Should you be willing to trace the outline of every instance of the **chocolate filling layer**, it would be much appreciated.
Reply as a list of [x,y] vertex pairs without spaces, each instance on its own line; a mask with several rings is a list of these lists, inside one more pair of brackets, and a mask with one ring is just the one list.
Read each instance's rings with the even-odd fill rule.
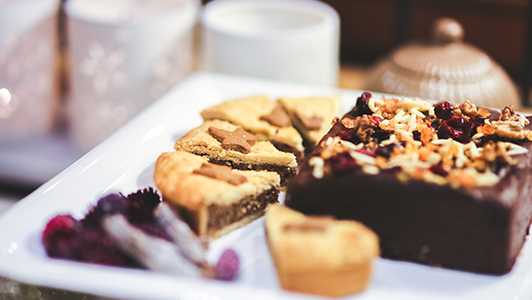
[[257,196],[251,195],[244,198],[233,204],[224,206],[215,204],[211,204],[207,209],[208,213],[207,231],[208,235],[211,235],[223,228],[239,221],[246,217],[253,215],[260,211],[262,211],[270,204],[277,202],[279,190],[276,188],[272,188],[265,191]]

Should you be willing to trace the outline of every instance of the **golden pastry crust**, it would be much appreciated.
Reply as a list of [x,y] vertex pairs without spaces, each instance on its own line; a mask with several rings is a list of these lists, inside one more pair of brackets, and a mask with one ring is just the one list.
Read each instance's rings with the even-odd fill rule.
[[177,151],[183,151],[199,155],[208,157],[211,162],[229,164],[234,168],[246,170],[265,170],[278,172],[282,179],[284,185],[288,179],[295,175],[298,165],[294,154],[277,150],[269,141],[260,141],[255,143],[251,148],[250,152],[246,154],[238,151],[228,149],[224,149],[219,141],[209,134],[209,128],[212,127],[230,131],[235,131],[238,127],[228,122],[220,120],[209,120],[200,126],[190,131],[178,140],[173,148]]
[[[303,136],[307,143],[313,148],[329,130],[332,127],[331,122],[335,117],[343,114],[343,105],[340,97],[285,97],[278,100],[289,114],[292,120],[292,123]],[[321,125],[319,129],[315,130],[310,130],[304,126],[300,119],[298,118],[297,113],[308,118],[317,117],[321,117]]]
[[[210,213],[209,207],[229,207],[238,203],[244,198],[250,202],[254,201],[253,197],[273,190],[278,193],[280,188],[280,180],[279,175],[273,172],[261,171],[250,171],[232,170],[231,172],[246,177],[247,182],[235,186],[222,180],[218,180],[207,176],[192,173],[208,162],[206,158],[184,152],[163,152],[158,158],[155,165],[154,180],[157,187],[161,192],[164,200],[181,213],[186,214],[184,218],[200,236],[219,237],[218,231],[225,233],[224,229],[231,225],[234,230],[237,222],[240,227],[260,216],[262,212],[257,210],[251,213],[254,217],[244,213],[241,218],[215,230],[210,230],[209,223],[214,223],[210,220],[217,217]],[[241,222],[244,218],[247,222]]]
[[277,127],[264,120],[261,120],[261,117],[269,114],[273,111],[277,104],[276,102],[271,100],[268,96],[262,95],[257,95],[228,101],[201,111],[201,115],[205,121],[215,119],[225,120],[239,126],[256,135],[259,140],[272,142],[274,145],[283,144],[293,148],[293,152],[297,155],[304,152],[303,140],[297,130],[291,126],[285,127]]
[[339,297],[358,292],[364,289],[369,282],[372,268],[372,262],[379,254],[378,236],[360,222],[329,219],[322,217],[309,217],[281,205],[274,205],[267,208],[266,227],[269,248],[283,289],[332,297]]

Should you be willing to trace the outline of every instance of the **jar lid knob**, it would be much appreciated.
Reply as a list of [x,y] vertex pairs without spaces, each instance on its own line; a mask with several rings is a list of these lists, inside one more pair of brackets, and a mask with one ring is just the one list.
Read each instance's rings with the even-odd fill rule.
[[446,44],[458,42],[462,41],[464,34],[463,29],[459,22],[454,19],[445,17],[436,20],[433,25],[432,32],[432,38],[435,43],[440,44]]

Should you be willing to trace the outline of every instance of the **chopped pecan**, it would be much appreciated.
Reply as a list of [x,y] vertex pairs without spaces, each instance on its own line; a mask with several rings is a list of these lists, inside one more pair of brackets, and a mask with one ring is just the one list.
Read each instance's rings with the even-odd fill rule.
[[376,121],[371,118],[367,115],[362,115],[364,116],[358,117],[353,121],[353,127],[355,131],[356,129],[356,134],[361,141],[366,143],[370,141],[374,132],[374,127],[377,126]]
[[527,132],[523,128],[519,122],[519,120],[515,121],[495,121],[491,123],[495,127],[495,131],[498,136],[504,138],[511,140],[522,140],[527,138]]
[[471,117],[476,116],[478,113],[476,106],[473,104],[468,100],[467,100],[460,105],[460,109],[461,113],[467,115],[465,116]]
[[510,106],[506,106],[502,111],[501,109],[501,113],[499,117],[499,121],[514,121],[519,122],[519,115],[516,113],[514,108],[513,105],[508,105]]

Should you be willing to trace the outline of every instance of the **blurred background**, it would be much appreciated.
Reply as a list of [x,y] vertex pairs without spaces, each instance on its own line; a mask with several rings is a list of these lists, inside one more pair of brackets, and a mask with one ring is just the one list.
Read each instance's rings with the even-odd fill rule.
[[[203,7],[212,1],[161,0],[152,2],[139,0],[0,0],[0,140],[0,212],[58,173],[117,129],[146,106],[194,71],[209,69],[202,65],[206,34],[202,26]],[[529,104],[532,69],[532,8],[527,0],[323,0],[336,11],[340,21],[337,45],[331,48],[340,67],[332,70],[339,75],[326,84],[342,88],[363,89],[435,99],[459,100],[480,95],[477,103],[493,106],[515,105],[527,112]],[[447,26],[436,23],[443,17],[453,18]],[[162,14],[169,20],[155,22]]]
[[[295,2],[308,8],[300,19],[323,27],[323,37],[309,29],[296,31],[292,27],[305,27],[296,23],[296,13],[275,15],[281,9],[255,12],[241,18],[255,23],[254,18],[261,18],[263,31],[245,32],[234,30],[219,16],[215,23],[206,12],[209,7],[215,16],[215,4],[234,0],[0,0],[0,215],[17,201],[60,172],[115,131],[148,105],[197,70],[261,76],[279,80],[291,80],[295,83],[319,84],[342,88],[376,91],[439,100],[463,101],[469,99],[478,104],[499,107],[512,104],[525,112],[529,111],[532,76],[532,4],[525,0],[323,0],[317,7],[314,0],[286,0],[280,2],[289,3]],[[241,70],[224,68],[212,62],[218,59],[231,66],[237,65],[238,58],[223,53],[223,49],[242,50],[251,34],[256,34],[255,41],[273,33],[267,24],[280,24],[282,19],[288,26],[275,28],[273,35],[284,36],[277,41],[292,44],[303,35],[313,38],[314,47],[299,43],[305,49],[325,47],[313,54],[317,65],[318,57],[323,56],[323,66],[309,73],[318,73],[326,69],[325,78],[304,78],[274,70],[268,75],[258,74],[257,69]],[[0,282],[0,290],[13,299],[55,299],[85,298],[89,296],[29,287],[5,280]],[[278,46],[279,56],[292,58],[304,55],[290,48]],[[244,49],[244,53],[254,53],[270,45],[254,43],[255,51]],[[260,0],[246,0],[246,5]]]
[[[205,4],[224,0],[161,0],[155,1],[129,0],[0,0],[0,140],[0,212],[58,173],[117,129],[140,111],[194,71],[210,69],[203,63],[206,44],[214,47],[202,25]],[[326,84],[342,88],[363,89],[435,99],[458,100],[480,96],[475,102],[495,107],[513,104],[526,111],[529,104],[532,69],[532,26],[530,1],[522,0],[323,0],[336,11],[340,20],[338,42],[331,38],[332,52],[339,66]],[[452,18],[450,27],[435,28],[442,17]],[[162,14],[169,20],[155,22]]]

